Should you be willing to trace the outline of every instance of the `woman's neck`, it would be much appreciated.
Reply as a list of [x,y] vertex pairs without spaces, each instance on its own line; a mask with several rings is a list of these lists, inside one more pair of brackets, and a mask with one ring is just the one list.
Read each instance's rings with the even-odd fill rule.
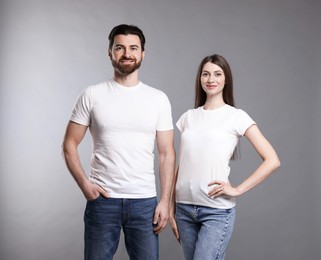
[[225,105],[226,104],[223,99],[224,98],[207,98],[205,104],[203,106],[204,109],[207,110],[213,110],[221,107]]

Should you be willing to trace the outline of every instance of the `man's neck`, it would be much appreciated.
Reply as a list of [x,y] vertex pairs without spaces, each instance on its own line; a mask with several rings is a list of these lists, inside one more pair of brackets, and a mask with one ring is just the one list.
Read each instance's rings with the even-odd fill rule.
[[115,71],[114,74],[114,80],[118,83],[126,87],[130,87],[135,86],[139,83],[138,73],[137,69],[136,71],[128,75],[119,74],[119,73]]

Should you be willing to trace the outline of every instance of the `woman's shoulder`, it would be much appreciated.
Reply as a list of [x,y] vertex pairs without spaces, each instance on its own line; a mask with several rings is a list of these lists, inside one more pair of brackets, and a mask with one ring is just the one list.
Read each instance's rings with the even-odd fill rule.
[[226,111],[232,114],[238,115],[239,114],[246,114],[248,113],[243,110],[243,109],[235,107],[230,105],[226,105],[225,108],[226,106]]
[[189,109],[182,114],[181,117],[187,117],[194,116],[200,113],[201,107],[197,107],[199,108],[193,108]]

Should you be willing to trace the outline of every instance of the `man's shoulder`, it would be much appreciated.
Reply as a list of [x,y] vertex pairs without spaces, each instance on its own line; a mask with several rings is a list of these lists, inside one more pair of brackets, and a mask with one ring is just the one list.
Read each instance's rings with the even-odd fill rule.
[[86,85],[88,86],[84,88],[83,91],[90,91],[103,88],[106,88],[107,82],[105,81],[106,82],[95,83],[90,85]]
[[142,88],[145,92],[145,93],[157,96],[167,96],[164,91],[161,90],[155,87],[153,87],[144,83],[141,82]]
[[103,81],[105,82],[101,82],[90,85],[88,88],[95,89],[107,88],[105,87],[108,86],[109,82],[110,81]]

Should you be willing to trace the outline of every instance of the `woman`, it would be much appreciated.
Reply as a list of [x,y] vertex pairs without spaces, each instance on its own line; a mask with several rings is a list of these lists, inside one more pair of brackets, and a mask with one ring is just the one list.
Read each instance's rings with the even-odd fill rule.
[[[176,237],[181,243],[185,259],[190,260],[224,259],[226,248],[232,234],[235,216],[235,198],[242,195],[262,182],[280,166],[280,161],[274,149],[262,134],[256,124],[247,113],[234,107],[232,74],[228,62],[221,56],[216,54],[204,58],[199,67],[196,80],[195,108],[184,113],[177,122],[177,126],[181,133],[181,138],[179,162],[176,174],[176,186],[173,190],[170,217],[170,223]],[[250,176],[237,186],[232,186],[228,179],[230,171],[229,161],[235,157],[237,143],[243,134],[248,139],[263,161]],[[176,212],[175,209],[175,197],[176,199]]]

